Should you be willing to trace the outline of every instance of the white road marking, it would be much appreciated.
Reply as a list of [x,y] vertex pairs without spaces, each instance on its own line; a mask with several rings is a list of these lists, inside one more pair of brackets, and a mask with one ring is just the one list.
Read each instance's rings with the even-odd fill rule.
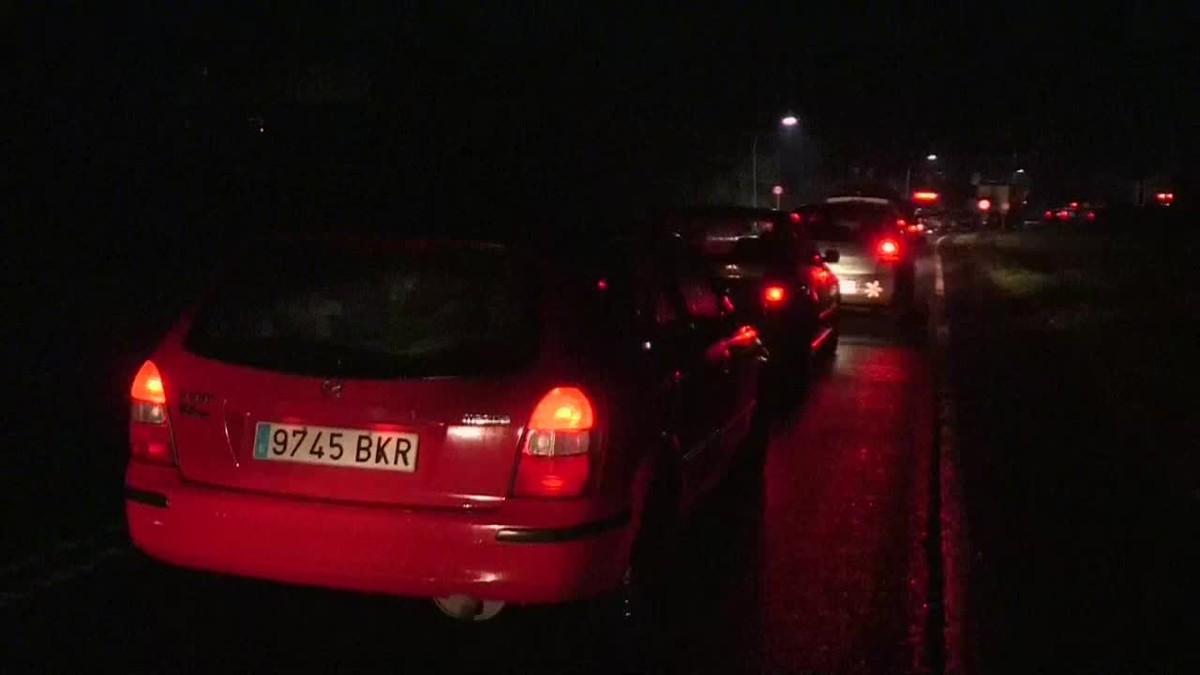
[[[963,627],[965,619],[961,600],[965,595],[967,568],[960,556],[967,550],[968,539],[959,474],[955,436],[956,417],[955,402],[949,369],[949,330],[945,307],[946,295],[941,247],[950,235],[944,235],[936,240],[934,254],[934,296],[931,303],[930,322],[934,338],[934,370],[936,393],[938,404],[938,463],[941,536],[943,620],[943,672],[960,672],[966,667],[963,656]],[[958,603],[951,605],[948,600],[959,599]]]

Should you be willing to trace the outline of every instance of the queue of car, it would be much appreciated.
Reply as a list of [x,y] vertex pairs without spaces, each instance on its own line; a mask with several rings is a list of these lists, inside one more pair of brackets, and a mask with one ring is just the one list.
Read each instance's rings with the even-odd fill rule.
[[646,613],[679,523],[736,467],[761,460],[767,440],[770,382],[803,382],[812,362],[834,353],[842,303],[888,304],[911,292],[911,259],[891,205],[851,198],[786,212],[734,208],[663,212],[629,233],[571,246],[551,237],[514,241],[482,237],[279,235],[250,242],[211,291],[180,318],[133,379],[125,493],[128,527],[134,545],[153,558],[182,567],[289,583],[432,599],[445,614],[468,622],[492,618],[506,605],[561,603],[597,597],[619,622]]

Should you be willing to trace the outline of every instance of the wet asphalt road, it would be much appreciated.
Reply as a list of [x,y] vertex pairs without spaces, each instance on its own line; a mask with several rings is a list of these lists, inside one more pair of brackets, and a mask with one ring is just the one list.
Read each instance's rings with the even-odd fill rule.
[[[938,563],[928,547],[934,398],[923,322],[905,324],[888,315],[850,315],[835,362],[819,375],[803,400],[775,425],[764,473],[730,480],[691,521],[676,560],[675,610],[657,649],[667,667],[683,672],[926,671],[939,665],[941,617],[931,607],[930,580]],[[582,607],[544,608],[507,612],[491,623],[461,626],[440,617],[428,603],[290,587],[169,569],[130,552],[119,528],[50,563],[7,576],[0,602],[4,639],[0,661],[5,672],[70,672],[79,668],[105,672],[532,672],[589,672],[610,670],[611,660]],[[922,297],[929,285],[928,263],[921,263]]]

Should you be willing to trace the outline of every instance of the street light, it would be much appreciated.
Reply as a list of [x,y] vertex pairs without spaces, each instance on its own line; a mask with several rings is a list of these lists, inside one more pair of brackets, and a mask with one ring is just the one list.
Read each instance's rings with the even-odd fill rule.
[[926,156],[926,160],[932,162],[937,161],[938,157],[935,153],[931,153]]
[[[752,142],[752,203],[753,207],[757,208],[757,200],[758,192],[757,187],[758,183],[757,178],[757,148],[758,134],[755,132]],[[779,123],[782,127],[789,128],[799,125],[799,120],[794,114],[788,114],[780,119]]]
[[781,197],[784,191],[783,187],[780,185],[775,185],[772,189],[772,193],[775,197],[775,210],[779,211],[781,204]]

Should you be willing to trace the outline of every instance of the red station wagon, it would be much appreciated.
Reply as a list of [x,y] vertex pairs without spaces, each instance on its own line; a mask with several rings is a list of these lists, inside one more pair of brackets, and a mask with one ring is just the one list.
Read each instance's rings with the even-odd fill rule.
[[180,566],[291,583],[431,598],[451,617],[489,619],[506,603],[557,603],[644,586],[661,533],[719,482],[743,450],[765,444],[765,423],[756,406],[762,351],[754,327],[739,325],[703,273],[668,255],[655,262],[644,245],[617,241],[582,264],[550,252],[484,242],[288,237],[257,243],[205,299],[177,323],[138,372],[132,386],[131,455],[125,481],[127,518],[133,544],[154,558]]

